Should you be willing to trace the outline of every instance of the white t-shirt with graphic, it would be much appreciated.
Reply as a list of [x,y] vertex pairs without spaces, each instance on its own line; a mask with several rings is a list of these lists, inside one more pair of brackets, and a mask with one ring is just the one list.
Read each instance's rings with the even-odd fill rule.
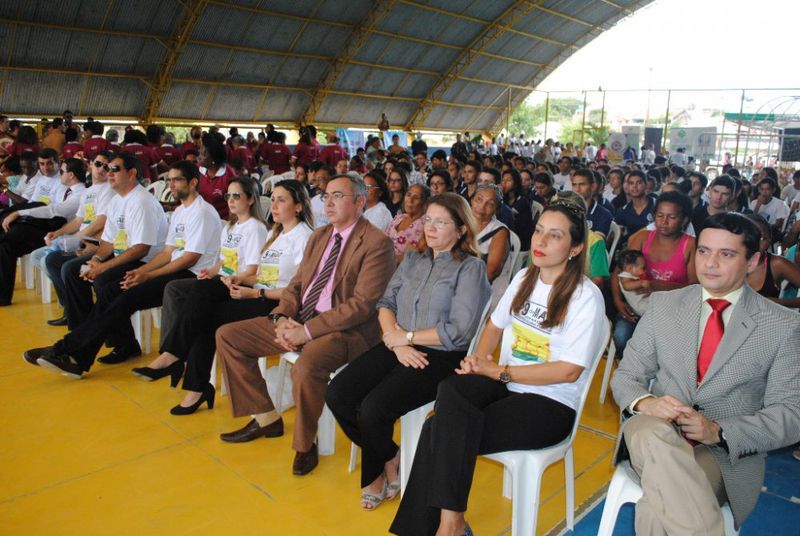
[[96,220],[98,216],[106,215],[111,201],[115,194],[108,182],[94,184],[83,192],[77,212],[76,216],[81,218],[81,223],[80,230],[83,230]]
[[[789,214],[789,206],[783,201],[776,197],[772,197],[769,203],[760,205],[757,214],[763,217],[770,225],[774,224],[777,220],[785,219]],[[755,211],[758,200],[751,200],[749,209]]]
[[584,367],[583,371],[576,382],[545,385],[531,385],[513,382],[507,385],[509,391],[520,393],[534,393],[556,400],[576,410],[584,385],[589,379],[589,371],[604,339],[607,329],[603,297],[599,289],[585,275],[571,298],[564,323],[554,328],[541,328],[540,323],[546,318],[548,299],[552,287],[539,280],[536,284],[534,290],[518,314],[510,313],[511,304],[524,278],[526,270],[521,270],[512,280],[499,302],[491,317],[492,324],[504,330],[501,350],[500,363],[515,366],[535,365],[550,362],[563,361]]
[[318,228],[328,224],[328,220],[324,208],[324,203],[321,198],[320,193],[311,198],[310,204],[312,212],[314,219],[314,224],[315,228]]
[[51,177],[38,173],[35,177],[31,179],[33,181],[38,175],[38,180],[35,181],[35,186],[30,197],[26,198],[31,202],[40,202],[49,205],[53,199],[55,199],[57,195],[57,191],[61,185],[60,176],[58,175]]
[[364,211],[363,216],[382,232],[386,232],[393,218],[390,211],[383,202],[378,202],[375,206],[368,208]]
[[109,204],[106,223],[103,231],[102,240],[113,244],[115,255],[119,255],[128,249],[139,244],[149,245],[150,249],[141,262],[149,262],[162,250],[168,233],[168,221],[163,209],[157,199],[138,183],[133,189],[124,196],[114,195]]
[[[299,223],[289,232],[280,234],[267,250],[263,252],[260,259],[256,282],[253,288],[262,289],[278,289],[286,287],[294,276],[302,260],[307,243],[313,231],[306,223]],[[269,231],[266,242],[272,238],[272,231]]]
[[187,269],[196,274],[212,267],[217,261],[220,251],[220,241],[216,238],[219,236],[222,223],[215,208],[198,195],[196,199],[187,207],[182,204],[177,207],[171,217],[166,244],[174,248],[171,255],[171,263],[183,256],[185,252],[197,253],[201,255],[195,264]]
[[248,266],[260,264],[261,250],[266,242],[268,231],[265,224],[253,218],[250,218],[242,224],[237,223],[232,226],[224,225],[221,232],[219,260],[223,262],[219,272],[219,276],[231,276],[244,272]]

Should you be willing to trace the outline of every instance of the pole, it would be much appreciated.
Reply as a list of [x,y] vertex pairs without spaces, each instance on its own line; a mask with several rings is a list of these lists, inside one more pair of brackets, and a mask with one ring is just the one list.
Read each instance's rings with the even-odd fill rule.
[[511,106],[511,87],[509,86],[507,90],[507,111],[506,128],[507,134],[510,138],[510,128]]
[[[739,119],[737,127],[736,140],[735,146],[734,161],[734,166],[738,165],[738,159],[740,140],[741,131],[743,119],[743,108],[745,100],[745,90],[742,88],[739,115]],[[746,158],[746,147],[745,149],[745,160]],[[749,135],[748,140],[749,142]]]
[[671,97],[671,90],[668,90],[667,99],[666,109],[665,120],[663,135],[663,148],[666,148],[667,140],[667,133],[669,122],[670,103]]
[[601,111],[600,128],[602,132],[604,125],[605,106],[606,94],[605,89],[602,93],[602,102]]
[[549,108],[550,94],[548,91],[547,94],[545,104],[544,130],[543,136],[543,140],[547,140],[547,128],[549,117]]
[[584,89],[583,112],[581,128],[580,145],[583,146],[584,144],[585,127],[587,102],[587,93]]

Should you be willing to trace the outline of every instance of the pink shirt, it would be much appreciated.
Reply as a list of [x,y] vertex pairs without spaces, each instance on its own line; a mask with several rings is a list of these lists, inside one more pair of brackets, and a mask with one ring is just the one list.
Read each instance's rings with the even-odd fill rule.
[[[338,231],[334,228],[315,272],[303,297],[304,303],[316,279],[316,275],[321,271],[331,253],[334,243],[334,238],[337,233],[341,235],[342,239],[339,253],[339,257],[328,281],[321,293],[315,310],[320,313],[328,311],[332,308],[332,299],[334,283],[339,260],[347,242],[358,220],[357,220],[348,227],[340,231]],[[304,325],[306,334],[309,338],[313,338],[307,327]]]

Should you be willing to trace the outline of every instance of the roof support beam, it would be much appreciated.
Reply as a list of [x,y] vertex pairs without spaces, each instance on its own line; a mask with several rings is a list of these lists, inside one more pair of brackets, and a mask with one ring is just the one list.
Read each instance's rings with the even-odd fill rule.
[[196,0],[185,5],[181,16],[176,23],[174,31],[169,41],[167,50],[162,63],[154,79],[154,88],[150,90],[147,102],[144,108],[143,117],[144,123],[151,123],[158,113],[162,100],[170,85],[175,66],[195,26],[200,19],[208,3],[208,0]]
[[308,124],[313,122],[328,93],[333,87],[340,76],[362,46],[371,32],[379,25],[395,6],[397,0],[374,0],[364,17],[352,30],[347,40],[329,66],[319,83],[308,105],[300,119],[301,123]]
[[466,69],[474,61],[475,57],[503,33],[501,26],[512,25],[529,13],[532,7],[526,0],[517,0],[493,23],[486,27],[459,55],[447,70],[437,81],[406,124],[404,129],[408,131],[417,128],[425,122],[437,100],[440,100],[453,83]]
[[151,82],[141,75],[129,73],[110,73],[63,69],[57,68],[35,67],[7,66],[2,66],[0,70],[12,72],[28,72],[54,74],[77,76],[83,76],[109,78],[132,79],[138,80],[150,88],[152,88]]
[[0,18],[0,24],[9,24],[59,30],[93,34],[126,37],[141,39],[150,39],[154,40],[166,48],[168,36],[138,32],[131,32],[84,27],[34,21]]

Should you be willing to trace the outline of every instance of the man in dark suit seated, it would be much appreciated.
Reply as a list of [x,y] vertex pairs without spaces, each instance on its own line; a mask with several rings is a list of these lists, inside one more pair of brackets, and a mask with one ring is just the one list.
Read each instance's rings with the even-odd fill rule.
[[636,505],[636,533],[644,535],[679,534],[724,535],[720,504],[729,503],[737,527],[742,524],[755,506],[763,482],[766,452],[796,443],[800,437],[800,315],[758,295],[744,283],[747,273],[759,264],[759,233],[755,225],[737,213],[720,213],[708,218],[697,240],[696,269],[699,284],[668,292],[654,293],[624,353],[624,357],[611,382],[615,400],[624,413],[618,461],[628,452],[632,467],[641,478],[643,496]]
[[245,442],[261,437],[277,437],[283,435],[283,422],[268,393],[257,362],[260,356],[296,351],[300,354],[292,369],[292,391],[297,410],[295,417],[293,447],[296,452],[293,467],[294,475],[305,475],[318,464],[316,443],[317,424],[323,409],[330,374],[382,341],[376,307],[395,269],[395,260],[391,240],[361,216],[366,202],[366,186],[361,178],[338,174],[331,179],[322,197],[329,223],[313,232],[305,249],[303,263],[284,291],[278,306],[269,315],[271,320],[259,318],[226,324],[217,330],[216,339],[219,361],[227,378],[235,418],[253,414],[254,418],[242,429],[220,436],[227,442]]

